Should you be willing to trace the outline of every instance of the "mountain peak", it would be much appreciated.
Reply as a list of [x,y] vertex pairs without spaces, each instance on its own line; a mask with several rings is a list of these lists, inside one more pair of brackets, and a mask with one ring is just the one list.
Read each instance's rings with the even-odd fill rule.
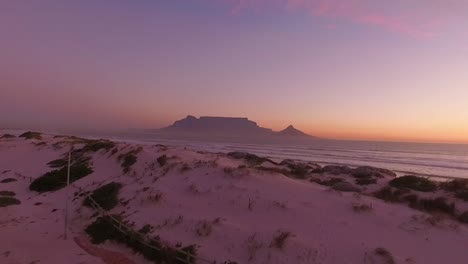
[[280,135],[286,136],[303,137],[307,137],[311,136],[297,129],[292,125],[289,125],[288,127],[283,130],[277,133]]

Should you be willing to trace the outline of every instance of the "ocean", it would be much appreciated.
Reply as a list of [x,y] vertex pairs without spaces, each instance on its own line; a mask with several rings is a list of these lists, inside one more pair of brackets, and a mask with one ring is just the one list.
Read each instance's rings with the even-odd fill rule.
[[277,161],[284,159],[291,159],[317,163],[321,165],[344,165],[353,167],[360,166],[371,166],[389,169],[400,175],[414,174],[421,176],[447,178],[468,178],[468,145],[462,144],[411,143],[331,140],[321,140],[302,145],[270,145],[258,144],[207,142],[159,139],[143,139],[119,138],[120,140],[154,144],[158,143],[162,144],[185,147],[196,150],[203,150],[213,152],[222,152],[243,151],[270,158]]

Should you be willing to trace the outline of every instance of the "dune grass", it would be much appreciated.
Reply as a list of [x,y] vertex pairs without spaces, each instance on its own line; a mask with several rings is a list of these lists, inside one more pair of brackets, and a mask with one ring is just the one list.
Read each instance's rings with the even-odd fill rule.
[[[122,187],[122,183],[112,182],[95,189],[90,196],[97,204],[105,210],[110,210],[116,206],[119,202],[118,197],[119,192]],[[91,207],[92,203],[91,199],[87,196],[83,203],[86,207]]]

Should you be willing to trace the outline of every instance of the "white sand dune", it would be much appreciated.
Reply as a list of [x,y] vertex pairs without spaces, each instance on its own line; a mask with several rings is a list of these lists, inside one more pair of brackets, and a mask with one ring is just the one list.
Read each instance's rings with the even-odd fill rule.
[[[391,204],[367,195],[385,185],[391,178],[387,177],[363,189],[363,194],[336,191],[309,181],[291,178],[270,170],[260,170],[240,159],[235,159],[223,154],[197,152],[181,148],[117,143],[115,154],[101,150],[92,155],[93,173],[75,182],[68,188],[41,194],[29,190],[30,181],[52,170],[47,163],[64,155],[70,147],[68,143],[55,144],[65,139],[42,134],[42,140],[27,140],[22,138],[0,139],[0,181],[11,177],[17,181],[0,184],[0,191],[13,191],[22,204],[0,207],[0,263],[104,263],[102,259],[91,255],[76,243],[73,238],[86,236],[84,229],[96,219],[95,210],[82,206],[83,198],[73,196],[79,190],[92,191],[102,185],[114,181],[124,185],[119,194],[120,203],[108,213],[120,214],[138,230],[145,225],[153,226],[150,236],[158,236],[167,244],[198,245],[198,256],[221,263],[229,260],[239,263],[384,263],[459,264],[468,263],[468,226],[446,216],[436,217],[401,204]],[[97,247],[124,254],[135,263],[151,263],[124,246],[109,241]],[[127,174],[123,172],[117,156],[140,147],[136,160]],[[70,201],[68,240],[63,240],[64,218],[63,210],[67,194],[75,200]],[[458,210],[467,210],[467,203],[457,199]],[[167,156],[167,164],[161,166],[157,159],[163,155]],[[283,168],[266,162],[264,167]],[[317,178],[331,176],[323,175],[311,175]],[[337,175],[344,179],[350,175]]]

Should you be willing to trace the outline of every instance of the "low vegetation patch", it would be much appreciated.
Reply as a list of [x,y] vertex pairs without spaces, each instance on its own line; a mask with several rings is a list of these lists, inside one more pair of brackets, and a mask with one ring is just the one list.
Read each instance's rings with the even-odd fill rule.
[[5,183],[16,182],[17,180],[18,179],[11,178],[8,178],[1,180],[0,183]]
[[396,262],[393,256],[387,249],[383,248],[376,248],[374,251],[374,252],[377,256],[381,257],[385,264],[396,264]]
[[281,251],[284,247],[287,240],[291,235],[291,233],[287,231],[278,231],[278,232],[273,239],[270,244],[270,247],[274,247],[280,249]]
[[460,222],[468,224],[468,211],[465,211],[465,212],[461,214],[458,218],[458,219]]
[[404,176],[396,178],[390,181],[389,184],[394,187],[402,189],[404,188],[424,192],[430,192],[434,191],[438,188],[437,187],[436,183],[433,182],[428,179],[420,177],[409,175],[405,176]]
[[377,183],[377,179],[375,178],[357,178],[355,182],[357,183],[355,184],[362,185],[366,185],[375,184]]
[[314,178],[309,181],[313,182],[318,183],[318,184],[326,186],[332,186],[336,184],[345,181],[341,178],[332,178],[323,180],[323,179]]
[[20,135],[19,137],[24,138],[30,140],[28,139],[32,139],[41,140],[42,138],[42,134],[38,132],[35,132],[29,131],[27,132],[26,132]]
[[107,152],[113,148],[115,147],[115,143],[111,141],[102,139],[98,140],[88,140],[84,141],[86,142],[85,146],[80,150],[83,152],[97,152],[101,150],[105,150],[105,152]]
[[421,199],[418,204],[420,208],[421,209],[430,212],[436,212],[445,213],[452,216],[455,214],[456,208],[455,204],[447,202],[446,198],[444,197],[436,197],[438,198],[433,198]]
[[402,202],[402,195],[410,193],[410,191],[406,189],[397,189],[387,186],[388,187],[384,187],[380,190],[374,193],[374,196],[378,198],[387,202]]
[[126,175],[129,171],[130,173],[131,168],[137,161],[137,154],[142,151],[142,147],[139,147],[139,148],[129,151],[126,153],[119,155],[118,160],[121,164],[122,169],[123,167],[123,171]]
[[133,249],[134,252],[141,254],[146,259],[155,263],[187,264],[196,263],[197,247],[194,245],[184,247],[179,244],[174,247],[169,246],[162,243],[159,237],[155,237],[148,241],[141,233],[134,231],[123,226],[121,231],[115,227],[116,223],[108,216],[98,217],[98,219],[87,227],[85,231],[91,238],[92,243],[99,244],[108,240],[117,242],[125,245]]
[[92,192],[92,194],[84,200],[83,204],[88,207],[92,207],[92,200],[94,200],[99,206],[105,210],[110,210],[117,205],[119,201],[118,196],[119,192],[122,187],[122,183],[112,182],[98,188]]
[[10,134],[5,134],[1,136],[0,139],[6,139],[15,138],[15,136]]
[[354,212],[361,213],[369,212],[373,210],[373,208],[372,204],[358,203],[352,203],[352,208]]
[[[60,189],[66,186],[67,182],[67,167],[63,167],[46,173],[32,182],[29,187],[30,190],[40,192],[55,191]],[[74,182],[94,172],[87,161],[83,163],[77,163],[70,165],[70,183]]]
[[13,197],[7,196],[0,196],[0,207],[5,207],[13,205],[17,205],[21,204],[20,200],[17,199]]
[[16,196],[16,193],[11,191],[0,191],[0,196],[8,196],[13,197],[11,196]]
[[157,158],[157,160],[158,164],[162,167],[166,165],[167,163],[168,158],[167,157],[166,155],[161,155],[161,156]]
[[260,165],[265,162],[267,162],[271,163],[275,165],[277,165],[279,164],[267,158],[260,157],[256,155],[250,153],[244,152],[231,152],[226,155],[235,159],[244,159],[247,163],[248,165],[253,167],[254,166]]

